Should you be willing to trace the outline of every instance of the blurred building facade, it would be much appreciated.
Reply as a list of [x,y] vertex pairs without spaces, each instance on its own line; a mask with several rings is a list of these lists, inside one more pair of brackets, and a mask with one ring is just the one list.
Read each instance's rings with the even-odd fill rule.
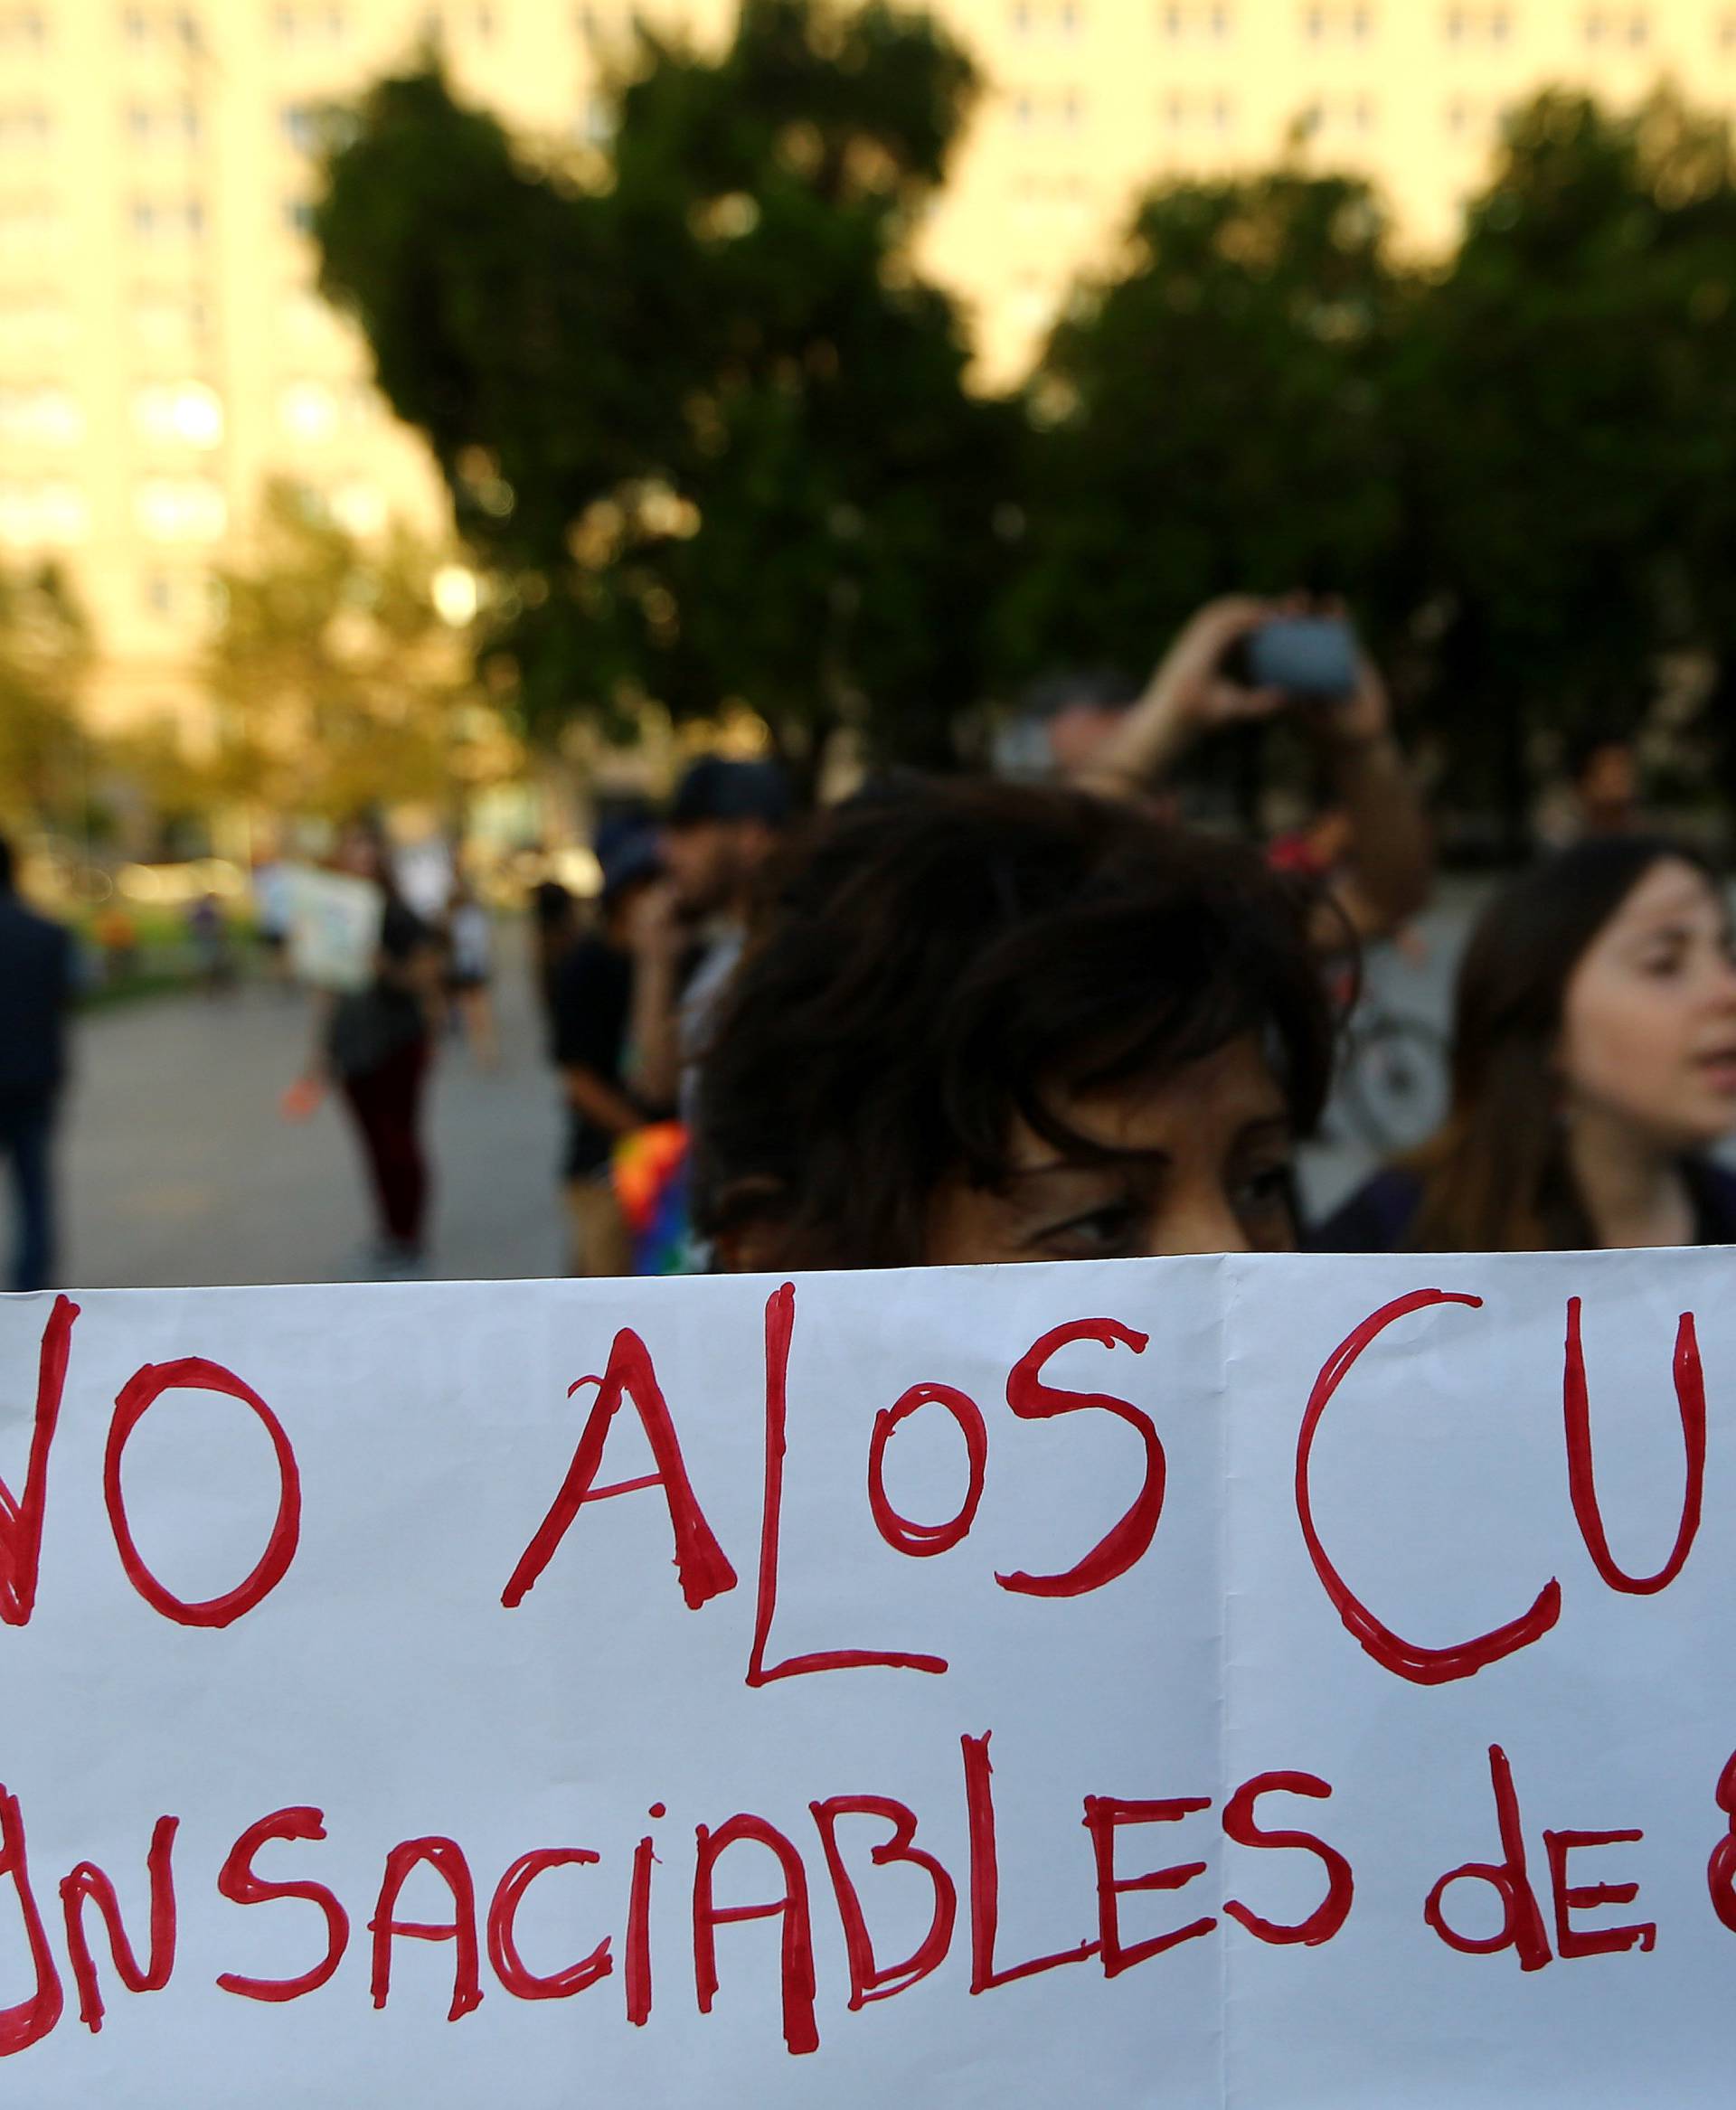
[[[211,611],[211,564],[241,550],[269,477],[292,477],[347,527],[370,533],[395,512],[438,525],[445,506],[426,455],[368,385],[365,348],[318,298],[307,227],[321,112],[437,34],[459,89],[545,139],[581,145],[601,137],[598,53],[626,33],[632,0],[0,0],[0,562],[51,555],[64,560],[94,621],[101,658],[91,709],[99,724],[165,716],[196,726],[202,706],[191,670]],[[1311,164],[1366,170],[1386,189],[1407,240],[1425,250],[1449,239],[1462,198],[1482,180],[1502,110],[1548,81],[1580,84],[1618,102],[1672,78],[1703,106],[1736,108],[1735,0],[939,0],[936,8],[975,52],[988,85],[924,239],[924,264],[967,302],[986,382],[1014,380],[1039,344],[1077,270],[1106,259],[1132,199],[1154,179],[1268,165],[1303,130]],[[729,0],[646,0],[636,11],[708,42],[726,31]]]

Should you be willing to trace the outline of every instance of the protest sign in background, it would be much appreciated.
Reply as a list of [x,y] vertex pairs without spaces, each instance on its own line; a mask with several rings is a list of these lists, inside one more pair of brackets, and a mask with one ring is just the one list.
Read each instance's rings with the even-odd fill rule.
[[311,867],[293,866],[286,871],[291,965],[296,976],[311,987],[341,992],[363,989],[373,976],[383,916],[384,898],[379,886],[356,877]]
[[0,2037],[16,2097],[35,2106],[288,2105],[1588,2105],[1728,2099],[1736,1919],[1730,1832],[1736,1413],[1726,1254],[1427,1260],[1216,1259],[803,1278],[100,1294],[0,1304]]

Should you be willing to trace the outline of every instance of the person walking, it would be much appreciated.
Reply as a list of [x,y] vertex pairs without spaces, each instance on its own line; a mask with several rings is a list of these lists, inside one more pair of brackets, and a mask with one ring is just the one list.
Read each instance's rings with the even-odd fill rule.
[[377,1213],[380,1235],[368,1261],[385,1278],[413,1278],[425,1273],[425,1229],[431,1177],[421,1131],[434,1022],[439,1003],[440,952],[435,935],[401,898],[384,835],[370,824],[354,824],[342,836],[335,861],[338,871],[377,887],[382,899],[377,946],[364,983],[322,998],[308,1069],[285,1096],[284,1111],[291,1118],[305,1118],[317,1107],[328,1081],[335,1080],[358,1131]]
[[66,1069],[65,1019],[74,992],[74,953],[67,928],[29,909],[16,894],[12,845],[0,837],[0,1152],[9,1160],[14,1195],[16,1228],[9,1285],[17,1291],[47,1288],[53,1278],[55,1249],[52,1165],[52,1130]]

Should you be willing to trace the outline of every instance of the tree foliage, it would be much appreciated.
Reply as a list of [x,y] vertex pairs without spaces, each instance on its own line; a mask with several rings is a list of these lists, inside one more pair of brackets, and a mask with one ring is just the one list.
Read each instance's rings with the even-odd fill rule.
[[0,575],[0,819],[43,829],[76,827],[88,794],[88,755],[79,711],[81,687],[91,656],[87,622],[62,576],[51,565],[36,570]]
[[462,642],[440,617],[432,595],[439,552],[400,526],[377,547],[360,542],[322,514],[293,488],[272,489],[251,562],[220,572],[222,612],[207,654],[205,674],[221,726],[220,746],[207,768],[213,795],[284,813],[338,818],[380,804],[421,802],[442,808],[513,768],[518,752],[497,712],[477,688]]
[[1442,614],[1437,696],[1443,729],[1473,779],[1523,773],[1524,734],[1581,734],[1601,722],[1635,721],[1654,690],[1659,653],[1685,648],[1727,662],[1736,643],[1728,562],[1736,552],[1736,197],[1727,127],[1694,118],[1669,96],[1618,118],[1580,96],[1544,95],[1511,121],[1493,181],[1470,207],[1464,238],[1446,273],[1422,289],[1397,370],[1396,383],[1427,588]]
[[799,760],[839,724],[858,724],[882,756],[945,760],[961,712],[1060,662],[1146,667],[1191,608],[1221,590],[1342,589],[1396,665],[1410,716],[1445,759],[1449,797],[1521,807],[1538,747],[1646,709],[1664,653],[1695,655],[1718,684],[1703,747],[1736,787],[1736,174],[1728,127],[1662,94],[1627,115],[1555,91],[1514,113],[1450,257],[1401,260],[1379,197],[1363,181],[1304,165],[1158,190],[1139,205],[1114,268],[1082,284],[1016,400],[974,397],[954,308],[912,272],[910,249],[976,86],[967,61],[931,23],[877,5],[835,14],[819,0],[746,0],[733,42],[714,58],[640,32],[612,82],[607,145],[541,158],[452,94],[435,62],[378,86],[333,158],[318,221],[327,289],[362,321],[392,403],[429,438],[467,541],[497,584],[480,643],[540,726],[580,713],[624,725],[648,697],[689,716],[746,702]]
[[1404,526],[1402,466],[1395,442],[1388,386],[1407,288],[1390,259],[1385,216],[1366,184],[1284,170],[1247,180],[1182,184],[1149,197],[1136,216],[1122,271],[1085,287],[1054,334],[1028,388],[1024,493],[1030,524],[1026,562],[1004,611],[1003,652],[1015,669],[1052,657],[1145,671],[1170,632],[1202,601],[1226,591],[1385,585]]
[[687,716],[745,700],[797,759],[810,758],[829,730],[852,722],[882,752],[930,758],[948,751],[953,714],[980,691],[981,610],[995,577],[990,517],[1004,494],[1016,425],[1010,409],[966,392],[964,341],[949,301],[912,274],[907,248],[975,85],[967,61],[932,24],[875,5],[844,17],[807,0],[746,0],[733,42],[715,60],[641,33],[611,91],[613,138],[589,170],[532,165],[492,118],[458,104],[436,66],[380,84],[331,166],[317,223],[326,289],[362,320],[386,396],[429,438],[466,535],[503,584],[485,649],[515,674],[530,719],[544,725],[580,711],[617,721],[648,696]]

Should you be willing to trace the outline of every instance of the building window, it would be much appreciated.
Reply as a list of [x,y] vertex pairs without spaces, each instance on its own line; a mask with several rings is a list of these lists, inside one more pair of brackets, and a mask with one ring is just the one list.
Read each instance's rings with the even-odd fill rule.
[[203,203],[196,198],[173,199],[137,195],[129,203],[129,223],[135,238],[147,244],[179,240],[199,240],[206,231]]
[[1443,29],[1447,42],[1457,45],[1474,44],[1498,46],[1509,42],[1513,29],[1512,11],[1506,5],[1485,6],[1455,5],[1448,10],[1443,19]]
[[1019,92],[1013,99],[1014,122],[1019,130],[1034,137],[1075,136],[1083,128],[1086,106],[1082,93],[1075,88],[1062,89]]
[[1316,97],[1302,112],[1304,127],[1311,137],[1341,141],[1370,136],[1378,127],[1378,109],[1373,99],[1365,94]]
[[207,451],[222,445],[224,421],[222,400],[212,389],[200,381],[185,381],[148,384],[136,391],[133,405],[134,426],[141,438],[152,443],[183,446]]
[[203,303],[198,297],[182,291],[146,287],[134,291],[128,305],[128,319],[134,340],[141,349],[160,353],[184,353],[197,347],[205,334],[207,319]]
[[1364,0],[1316,0],[1302,11],[1301,30],[1306,41],[1315,44],[1365,44],[1373,41],[1376,30],[1373,7]]
[[345,42],[350,26],[347,12],[342,7],[334,6],[283,5],[276,8],[271,18],[275,41],[287,47],[335,49]]
[[1616,44],[1624,42],[1636,48],[1646,45],[1650,36],[1650,18],[1640,9],[1592,9],[1584,19],[1585,42],[1592,45]]
[[1228,41],[1233,30],[1233,14],[1229,0],[1167,0],[1158,10],[1157,24],[1160,34],[1172,42],[1192,42],[1222,43]]
[[0,481],[0,543],[23,551],[69,547],[87,539],[90,529],[89,504],[80,486],[63,480],[38,484],[18,481]]
[[40,255],[52,247],[60,231],[59,203],[51,196],[35,193],[0,196],[0,257],[27,257]]
[[0,441],[64,447],[76,446],[84,438],[85,419],[77,399],[65,390],[52,386],[0,388]]
[[28,359],[60,350],[74,341],[77,334],[76,319],[64,300],[55,294],[9,293],[0,303],[0,352]]
[[0,152],[41,152],[48,146],[52,137],[53,122],[52,115],[45,106],[39,104],[24,104],[0,109]]
[[1221,91],[1212,93],[1172,90],[1160,101],[1159,115],[1165,127],[1172,133],[1203,137],[1209,134],[1226,137],[1234,128],[1236,115],[1234,100],[1228,93]]
[[1014,34],[1023,40],[1038,37],[1061,41],[1075,41],[1083,30],[1085,18],[1083,0],[1013,0],[1009,15]]
[[127,106],[124,124],[131,145],[142,149],[175,145],[193,146],[201,137],[202,123],[198,106],[185,97],[167,103],[155,104],[136,100]]
[[203,542],[220,539],[227,528],[227,504],[222,487],[209,478],[158,476],[141,479],[134,493],[134,517],[140,532],[150,540],[165,542]]
[[123,41],[136,52],[178,46],[192,50],[202,43],[202,29],[196,15],[185,8],[168,10],[128,5],[120,15]]

